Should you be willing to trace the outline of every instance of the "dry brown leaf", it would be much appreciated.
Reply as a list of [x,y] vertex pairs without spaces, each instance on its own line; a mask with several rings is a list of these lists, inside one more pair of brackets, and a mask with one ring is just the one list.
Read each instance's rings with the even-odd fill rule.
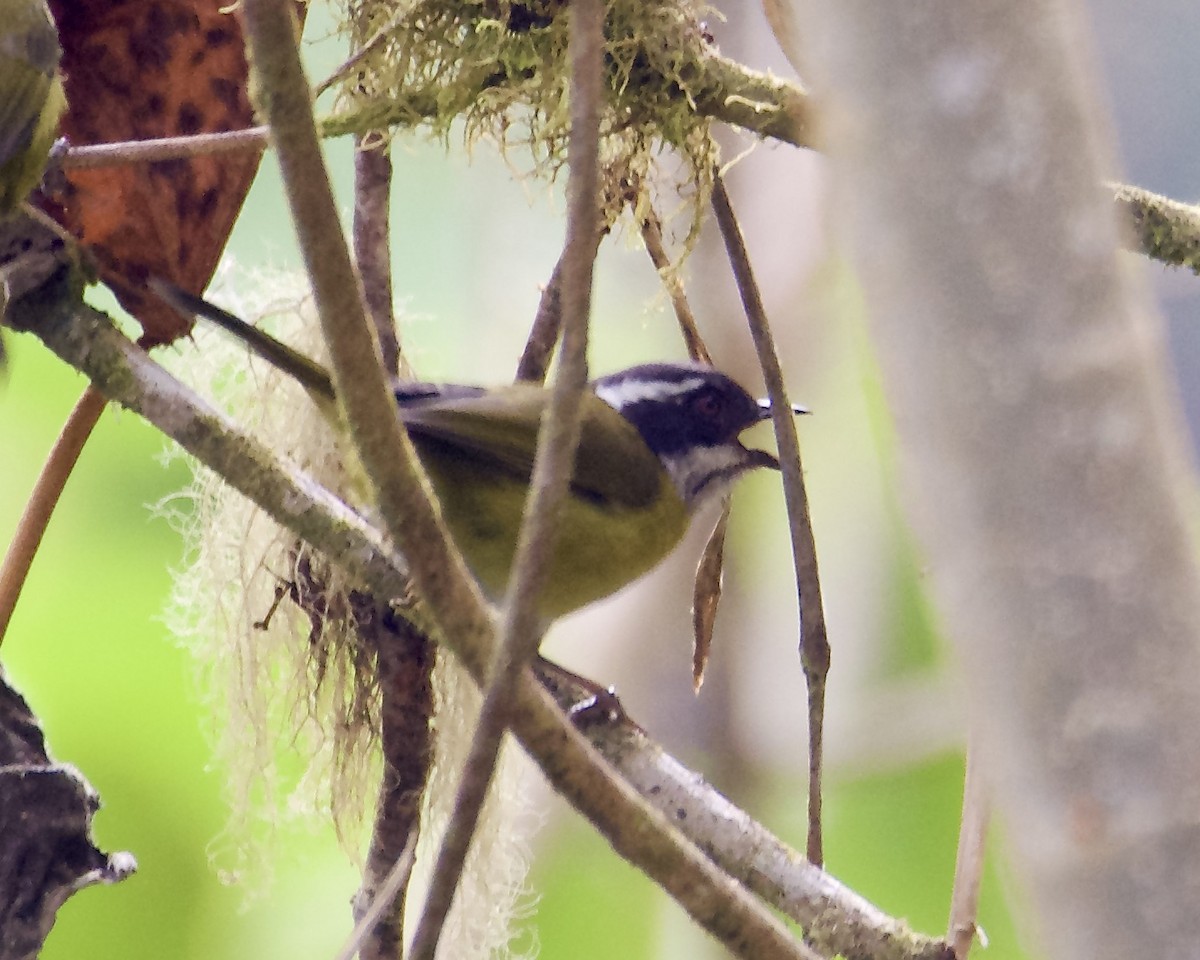
[[[253,124],[240,15],[221,11],[226,0],[49,0],[60,31],[69,108],[62,127],[73,146],[243,129]],[[146,290],[147,277],[160,276],[193,293],[201,293],[212,276],[259,163],[260,150],[186,159],[69,171],[67,188],[57,215],[95,257],[103,279],[142,325],[144,346],[166,343],[187,332],[188,323]]]
[[693,599],[693,686],[696,693],[700,690],[709,656],[716,616],[722,592],[724,547],[730,513],[731,501],[727,497],[723,502],[720,515],[708,539],[696,572]]

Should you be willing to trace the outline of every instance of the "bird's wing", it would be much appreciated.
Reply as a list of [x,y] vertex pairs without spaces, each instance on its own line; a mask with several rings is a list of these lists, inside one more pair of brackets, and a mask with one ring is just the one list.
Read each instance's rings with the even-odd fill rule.
[[[60,55],[56,29],[42,0],[25,0],[8,23],[0,25],[0,85],[5,94],[0,100],[0,163],[5,163],[29,147],[37,124],[51,92]],[[11,15],[15,12],[6,7],[5,12]]]
[[[509,387],[494,393],[430,398],[426,393],[409,405],[400,400],[399,415],[420,450],[422,439],[432,440],[471,459],[482,460],[527,480],[531,476],[540,421],[549,393],[538,387]],[[571,485],[575,493],[602,504],[635,508],[647,505],[659,494],[663,469],[656,455],[649,449],[631,423],[591,393],[585,394],[581,433]]]
[[33,136],[33,132],[53,81],[53,76],[41,73],[28,64],[14,59],[0,57],[0,81],[4,86],[4,95],[0,100],[0,163],[7,162],[29,147]]

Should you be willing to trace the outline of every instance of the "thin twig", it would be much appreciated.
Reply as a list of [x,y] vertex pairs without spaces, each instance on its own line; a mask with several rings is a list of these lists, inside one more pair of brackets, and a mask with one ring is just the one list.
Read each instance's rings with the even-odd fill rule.
[[400,955],[403,938],[405,910],[404,884],[393,889],[391,882],[410,847],[419,836],[421,806],[432,765],[434,700],[432,676],[436,659],[432,640],[410,624],[390,615],[389,609],[375,598],[354,593],[355,610],[365,610],[367,615],[355,618],[364,642],[376,651],[381,708],[380,735],[384,766],[379,786],[377,806],[360,891],[355,900],[356,919],[364,908],[373,912],[375,923],[366,927],[359,945],[361,960],[394,960]]
[[657,271],[671,301],[689,356],[694,360],[711,365],[711,357],[700,333],[677,271],[668,256],[664,245],[660,220],[648,202],[640,219],[641,234],[647,251]]
[[809,823],[806,853],[813,864],[824,863],[821,820],[823,729],[825,687],[830,661],[814,541],[796,429],[783,380],[783,375],[747,250],[719,170],[714,172],[712,200],[715,214],[731,263],[770,398],[783,475],[783,483],[791,536],[800,611],[800,655],[808,686],[809,760]]
[[947,938],[952,947],[956,960],[966,960],[976,937],[979,899],[984,868],[986,839],[990,817],[990,798],[985,779],[980,769],[977,743],[973,737],[968,745],[964,782],[963,801]]
[[[741,883],[804,928],[806,941],[822,954],[838,954],[850,960],[889,958],[896,960],[952,960],[946,942],[914,933],[904,922],[891,917],[803,857],[662,748],[634,719],[624,715],[610,722],[585,726],[584,731],[590,742],[621,775],[660,810],[670,812],[684,833]],[[541,657],[536,664],[538,676],[565,710],[582,701],[593,691],[576,676]]]
[[[397,960],[403,953],[406,892],[421,824],[420,811],[432,764],[433,668],[435,660],[431,639],[402,626],[397,635],[376,646],[381,700],[380,733],[384,765],[362,885],[355,901],[356,911],[366,908],[345,951],[347,959],[357,951],[361,960]],[[359,133],[354,138],[354,204],[352,244],[366,308],[374,327],[384,371],[391,377],[397,377],[401,359],[394,314],[391,264],[390,211],[392,172],[390,144],[372,133]],[[357,42],[369,27],[369,15],[360,6],[353,11],[354,38]]]
[[62,169],[90,169],[108,166],[155,162],[231,152],[241,152],[264,149],[268,144],[269,130],[265,125],[241,130],[163,138],[141,141],[131,141],[70,147],[59,162]]
[[599,115],[602,96],[604,3],[600,0],[575,0],[572,6],[569,45],[571,68],[571,118],[566,239],[561,264],[562,343],[549,407],[543,419],[527,503],[504,604],[500,642],[450,820],[438,856],[422,916],[411,947],[411,960],[433,960],[441,930],[448,915],[510,718],[517,681],[539,646],[543,629],[535,604],[548,578],[555,531],[563,509],[579,437],[583,395],[587,385],[587,344],[593,267],[599,235],[598,185]]
[[[409,835],[404,847],[369,906],[358,921],[348,940],[336,956],[334,960],[352,960],[361,949],[391,903],[402,895],[412,870],[418,833],[415,828]],[[399,960],[402,954],[397,950],[389,954],[379,954],[380,960]]]
[[560,332],[562,315],[561,292],[564,250],[556,264],[549,280],[542,292],[537,311],[521,357],[519,361],[515,377],[517,381],[542,383],[545,379],[552,354]]
[[39,474],[0,567],[0,643],[2,643],[27,576],[48,524],[69,477],[106,404],[104,396],[89,384],[70,413]]
[[[416,564],[407,565],[381,535],[342,502],[216,413],[116,330],[104,316],[76,303],[42,301],[36,309],[9,316],[16,328],[32,330],[63,359],[92,378],[109,398],[139,413],[298,536],[320,550],[352,579],[379,597],[403,596],[416,574]],[[528,670],[518,684],[512,730],[555,788],[595,826],[617,853],[642,869],[702,926],[740,957],[812,959],[816,954],[796,942],[776,918],[673,827],[674,817],[652,807],[601,760]],[[490,634],[462,629],[443,638],[480,684],[491,659]],[[454,601],[453,586],[432,581],[423,597],[427,605],[458,627],[455,611],[444,612]]]
[[354,216],[352,232],[354,257],[362,284],[365,303],[375,328],[384,369],[393,377],[398,374],[400,357],[394,315],[389,221],[392,172],[390,149],[386,144],[364,142],[371,135],[357,135],[355,139],[355,159]]

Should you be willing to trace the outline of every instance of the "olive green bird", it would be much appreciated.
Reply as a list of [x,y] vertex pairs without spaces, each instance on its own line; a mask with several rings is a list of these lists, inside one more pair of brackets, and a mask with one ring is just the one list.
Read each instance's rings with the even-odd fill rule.
[[[61,52],[57,30],[45,0],[0,0],[0,285],[0,319],[7,309],[12,251],[19,253],[27,249],[23,228],[10,229],[24,200],[40,184],[67,103],[59,67]],[[7,365],[4,342],[0,337],[0,373]]]
[[[756,400],[729,377],[709,367],[691,363],[656,363],[637,366],[593,380],[583,399],[580,442],[552,553],[550,575],[537,607],[544,623],[612,594],[652,569],[679,543],[700,506],[724,495],[736,479],[755,468],[779,469],[778,459],[768,452],[744,447],[738,435],[771,415],[768,401]],[[509,578],[535,458],[540,423],[551,393],[541,385],[517,384],[493,388],[398,381],[392,385],[397,412],[432,483],[450,531],[482,589],[494,602],[502,599]],[[180,312],[203,317],[235,335],[260,356],[296,379],[325,413],[336,417],[336,395],[329,373],[314,361],[220,308],[156,279],[150,285]]]
[[59,66],[61,54],[57,30],[45,0],[0,0],[0,219],[11,217],[42,178],[50,151],[58,134],[59,124],[66,102]]

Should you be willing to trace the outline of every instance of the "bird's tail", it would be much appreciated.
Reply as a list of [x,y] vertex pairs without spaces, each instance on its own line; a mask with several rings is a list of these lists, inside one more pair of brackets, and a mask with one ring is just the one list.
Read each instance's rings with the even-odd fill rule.
[[254,353],[297,381],[324,411],[335,403],[336,395],[331,376],[323,366],[262,330],[201,297],[191,294],[171,282],[153,277],[148,284],[163,300],[184,316],[201,318],[217,325],[241,341]]

